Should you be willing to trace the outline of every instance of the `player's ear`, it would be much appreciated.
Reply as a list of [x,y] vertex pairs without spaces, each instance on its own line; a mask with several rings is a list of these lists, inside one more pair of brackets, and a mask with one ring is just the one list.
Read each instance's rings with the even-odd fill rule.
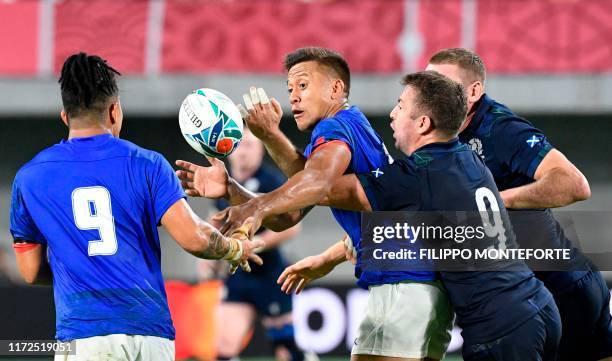
[[472,104],[477,102],[480,99],[484,92],[484,86],[482,82],[478,80],[474,82],[468,87],[467,92],[467,97],[468,103]]
[[114,126],[118,124],[121,124],[123,116],[121,106],[119,101],[117,98],[117,100],[111,103],[108,110],[109,114],[109,118],[112,126]]
[[119,99],[115,100],[117,101],[112,102],[108,109],[109,115],[110,126],[112,133],[115,137],[119,137],[122,126],[123,115],[121,105]]
[[332,80],[332,99],[337,100],[335,99],[340,99],[345,97],[345,86],[344,82],[340,79],[336,79]]
[[113,103],[111,103],[107,111],[108,111],[108,117],[110,121],[110,125],[113,126],[116,124],[116,119],[117,113],[116,109],[116,105],[113,101]]
[[63,123],[69,128],[69,119],[67,115],[67,114],[63,108],[60,113],[60,117]]
[[420,123],[419,124],[418,130],[420,134],[425,134],[430,132],[434,130],[435,126],[432,119],[428,116],[422,115],[419,119]]

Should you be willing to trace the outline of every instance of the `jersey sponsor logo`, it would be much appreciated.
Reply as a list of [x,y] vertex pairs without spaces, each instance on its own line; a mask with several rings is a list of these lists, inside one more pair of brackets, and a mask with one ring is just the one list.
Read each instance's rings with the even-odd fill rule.
[[477,153],[477,155],[484,159],[483,149],[481,140],[477,138],[472,138],[468,143],[473,151]]
[[538,143],[542,140],[541,137],[536,136],[538,135],[534,135],[526,141],[530,148],[532,148]]
[[377,178],[383,175],[385,173],[381,171],[380,168],[378,168],[372,171],[373,175],[374,173],[375,178]]

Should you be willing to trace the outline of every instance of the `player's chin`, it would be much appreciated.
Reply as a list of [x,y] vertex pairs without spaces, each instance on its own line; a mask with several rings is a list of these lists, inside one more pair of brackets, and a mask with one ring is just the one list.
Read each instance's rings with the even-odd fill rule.
[[311,122],[306,118],[304,113],[300,113],[300,114],[293,115],[297,126],[300,131],[305,131],[309,129],[310,125]]

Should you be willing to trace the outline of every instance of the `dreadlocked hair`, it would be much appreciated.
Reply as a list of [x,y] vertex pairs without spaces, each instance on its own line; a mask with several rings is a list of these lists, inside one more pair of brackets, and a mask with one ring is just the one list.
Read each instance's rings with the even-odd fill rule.
[[118,96],[118,87],[116,81],[115,75],[121,75],[118,71],[113,68],[101,57],[80,52],[80,53],[69,56],[63,64],[59,81],[61,89],[61,95],[64,109],[69,117],[75,117],[90,113],[102,113],[108,105],[110,100]]

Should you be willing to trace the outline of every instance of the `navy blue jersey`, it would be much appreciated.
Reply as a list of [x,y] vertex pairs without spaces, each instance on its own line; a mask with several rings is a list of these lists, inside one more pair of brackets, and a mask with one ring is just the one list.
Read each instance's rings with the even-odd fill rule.
[[[282,173],[275,168],[262,163],[255,173],[240,184],[250,191],[256,193],[268,193],[278,188],[284,184],[286,179]],[[275,272],[279,269],[284,269],[285,262],[280,252],[277,248],[273,248],[259,254],[264,263],[260,266],[256,264],[251,265],[253,275],[268,274]],[[229,202],[224,199],[217,199],[215,202],[215,208],[222,210],[230,206]],[[257,231],[258,234],[266,230],[264,226]]]
[[[391,159],[380,137],[373,129],[364,114],[357,107],[353,106],[348,109],[339,111],[335,116],[321,120],[315,127],[311,135],[311,141],[306,148],[304,154],[307,158],[321,146],[329,142],[339,141],[347,145],[351,152],[351,160],[345,174],[377,172],[381,168],[389,164]],[[357,251],[357,263],[355,269],[355,275],[358,279],[357,284],[361,287],[366,288],[371,285],[394,283],[404,280],[420,280],[427,281],[435,279],[435,272],[381,272],[363,271],[361,264],[361,217],[359,212],[338,209],[331,207],[332,212],[337,222],[351,238]]]
[[150,335],[174,339],[174,330],[168,307],[160,264],[160,246],[157,227],[168,208],[185,196],[170,164],[161,155],[109,135],[72,139],[45,149],[19,170],[13,183],[10,223],[11,234],[17,240],[48,245],[48,257],[53,275],[53,285],[56,309],[56,336],[60,341],[112,334]]
[[[476,111],[469,125],[459,136],[460,140],[469,145],[484,161],[491,172],[500,191],[525,185],[534,182],[534,174],[541,161],[548,153],[553,148],[542,131],[534,127],[531,123],[515,114],[508,108],[502,104],[496,102],[485,94],[478,103]],[[534,234],[538,237],[537,244],[544,248],[573,248],[558,222],[554,218],[552,212],[548,209],[511,211],[510,216],[519,243],[523,240],[529,240],[534,243]],[[588,271],[576,271],[572,272],[536,272],[537,276],[544,281],[547,287],[552,290],[565,289],[576,280],[583,277]],[[581,254],[575,256],[577,262],[581,262]]]
[[[488,203],[497,202],[508,242],[514,242],[509,220],[491,174],[484,164],[469,147],[455,139],[449,142],[428,144],[422,147],[410,156],[395,162],[382,170],[379,174],[362,174],[358,176],[370,203],[374,211],[484,211],[478,208],[477,197],[485,197]],[[501,337],[520,325],[540,311],[540,309],[552,300],[551,295],[524,264],[519,263],[519,268],[511,272],[440,272],[441,280],[448,291],[449,297],[457,315],[458,324],[463,328],[463,337],[473,342],[484,342]]]

